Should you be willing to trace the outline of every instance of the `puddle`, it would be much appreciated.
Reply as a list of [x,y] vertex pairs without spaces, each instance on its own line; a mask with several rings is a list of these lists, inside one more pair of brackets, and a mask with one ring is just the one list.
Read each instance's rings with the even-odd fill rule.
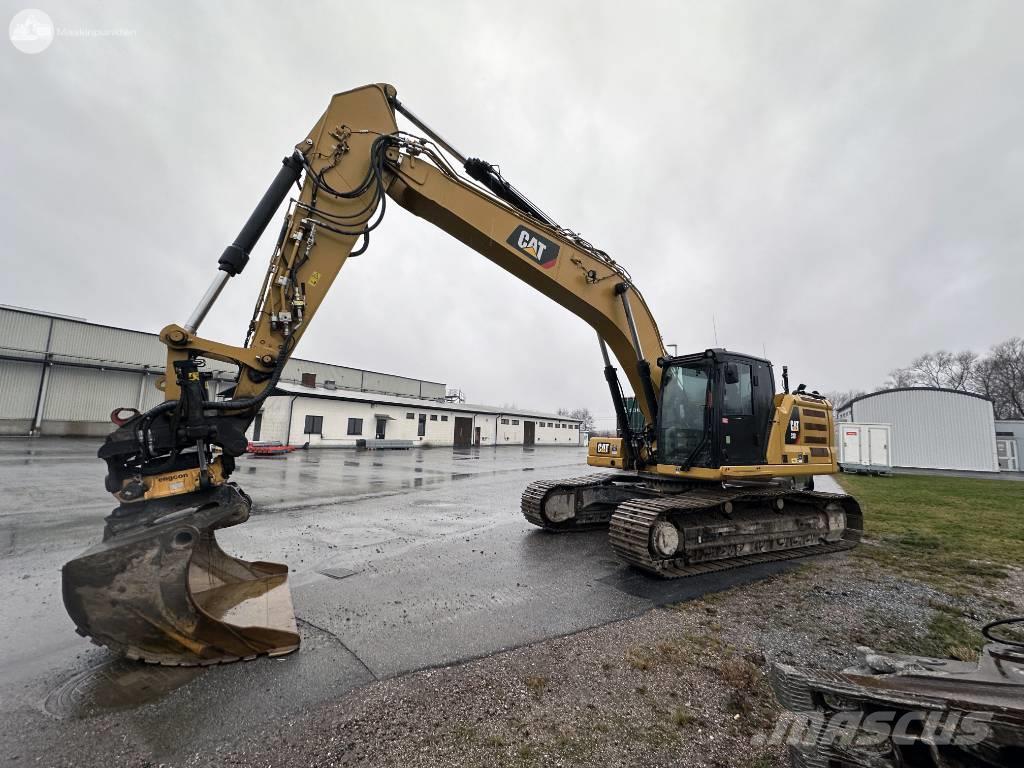
[[166,667],[149,665],[124,659],[117,659],[91,668],[73,676],[51,692],[43,702],[43,710],[60,719],[89,717],[107,712],[131,709],[154,701],[191,681],[207,670],[201,667]]

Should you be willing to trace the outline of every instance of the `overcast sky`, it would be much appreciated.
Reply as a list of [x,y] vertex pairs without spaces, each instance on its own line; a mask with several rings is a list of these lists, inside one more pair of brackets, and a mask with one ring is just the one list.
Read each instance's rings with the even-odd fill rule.
[[[552,2],[63,2],[35,0],[59,29],[51,47],[33,56],[2,45],[3,134],[0,203],[5,223],[0,301],[150,331],[185,320],[215,271],[216,262],[295,143],[305,136],[333,93],[374,81],[395,83],[401,99],[463,152],[500,164],[505,176],[563,225],[578,231],[628,268],[653,309],[666,341],[690,352],[718,344],[789,364],[794,380],[822,389],[872,388],[917,354],[939,348],[980,350],[1024,330],[1024,3],[956,2]],[[585,405],[601,416],[611,415],[595,335],[584,323],[432,226],[392,205],[367,254],[349,263],[297,351],[297,356],[440,381],[464,389],[471,401],[547,409]],[[203,327],[203,335],[236,344],[241,341],[278,225],[274,224]],[[25,5],[1,0],[8,21]]]

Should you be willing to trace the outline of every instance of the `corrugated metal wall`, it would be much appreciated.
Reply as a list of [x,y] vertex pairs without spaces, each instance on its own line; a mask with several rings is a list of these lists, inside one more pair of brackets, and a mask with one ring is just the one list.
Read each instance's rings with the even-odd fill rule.
[[335,381],[337,388],[359,390],[362,382],[362,371],[357,369],[297,359],[292,359],[286,365],[282,380],[301,383],[303,373],[314,373],[319,384],[329,380]]
[[393,394],[415,397],[419,397],[421,391],[420,382],[416,380],[405,379],[390,375],[366,372],[363,379],[362,391]]
[[[41,361],[48,357],[52,364],[43,417],[44,422],[86,422],[105,425],[111,410],[117,407],[137,407],[140,379],[144,370],[152,370],[145,387],[143,408],[152,407],[164,397],[152,384],[163,371],[166,349],[155,334],[92,324],[83,321],[10,308],[0,307],[0,359],[0,380],[0,419],[10,421],[7,431],[25,426],[13,421],[33,418],[42,368]],[[333,379],[339,388],[444,400],[445,384],[293,358],[286,367],[282,381],[301,382],[302,373],[315,373],[319,383]],[[206,371],[217,373],[225,383],[234,376],[234,368],[210,359]],[[126,372],[109,370],[110,367],[133,369]]]
[[13,355],[35,359],[40,358],[45,350],[50,324],[49,317],[8,310],[0,308],[0,354]]
[[54,323],[50,350],[54,360],[60,362],[66,361],[71,362],[138,367],[148,366],[162,369],[166,359],[166,349],[155,335],[58,319]]
[[41,375],[41,364],[0,360],[0,419],[31,419],[34,415],[34,411]]
[[894,466],[904,467],[988,471],[999,471],[995,450],[995,429],[993,409],[990,401],[964,393],[923,389],[882,391],[854,402],[839,415],[856,422],[885,423],[892,425],[892,462]]
[[107,421],[111,411],[118,407],[136,407],[141,374],[66,367],[55,365],[51,371],[43,417],[44,421]]

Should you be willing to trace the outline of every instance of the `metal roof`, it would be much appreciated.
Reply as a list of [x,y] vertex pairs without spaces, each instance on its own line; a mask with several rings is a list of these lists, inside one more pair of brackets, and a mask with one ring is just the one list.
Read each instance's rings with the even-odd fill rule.
[[319,386],[313,387],[285,382],[280,382],[275,389],[275,394],[280,394],[381,404],[401,405],[420,410],[436,410],[492,414],[502,416],[513,416],[557,420],[574,423],[582,423],[579,419],[531,410],[513,409],[503,409],[492,406],[463,403],[452,403],[353,390],[337,389],[329,389]]
[[973,397],[991,402],[993,401],[989,397],[968,391],[937,387],[926,386],[922,387],[900,387],[885,389],[855,397],[835,409],[842,412],[856,402],[881,395],[898,392],[919,391],[929,391],[942,392]]
[[[7,359],[23,361],[41,361],[48,353],[53,362],[91,367],[131,370],[163,369],[166,359],[166,349],[156,333],[91,322],[79,318],[15,306],[0,304],[0,353],[7,355]],[[310,366],[326,369],[343,369],[353,372],[420,383],[446,389],[446,383],[427,380],[296,357],[289,359],[289,371]],[[234,373],[234,366],[211,359],[209,370]],[[335,373],[325,370],[319,372],[329,379]],[[52,323],[55,331],[51,334],[49,328]]]

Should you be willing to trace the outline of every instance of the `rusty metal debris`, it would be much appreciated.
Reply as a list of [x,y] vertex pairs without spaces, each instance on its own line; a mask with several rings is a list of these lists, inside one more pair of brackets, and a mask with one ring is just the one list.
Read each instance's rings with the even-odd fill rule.
[[860,664],[839,673],[822,672],[778,664],[773,667],[771,678],[776,697],[787,712],[772,737],[788,744],[794,768],[1019,768],[1024,765],[1024,649],[1011,641],[986,644],[977,662],[877,653],[868,648],[859,648]]

